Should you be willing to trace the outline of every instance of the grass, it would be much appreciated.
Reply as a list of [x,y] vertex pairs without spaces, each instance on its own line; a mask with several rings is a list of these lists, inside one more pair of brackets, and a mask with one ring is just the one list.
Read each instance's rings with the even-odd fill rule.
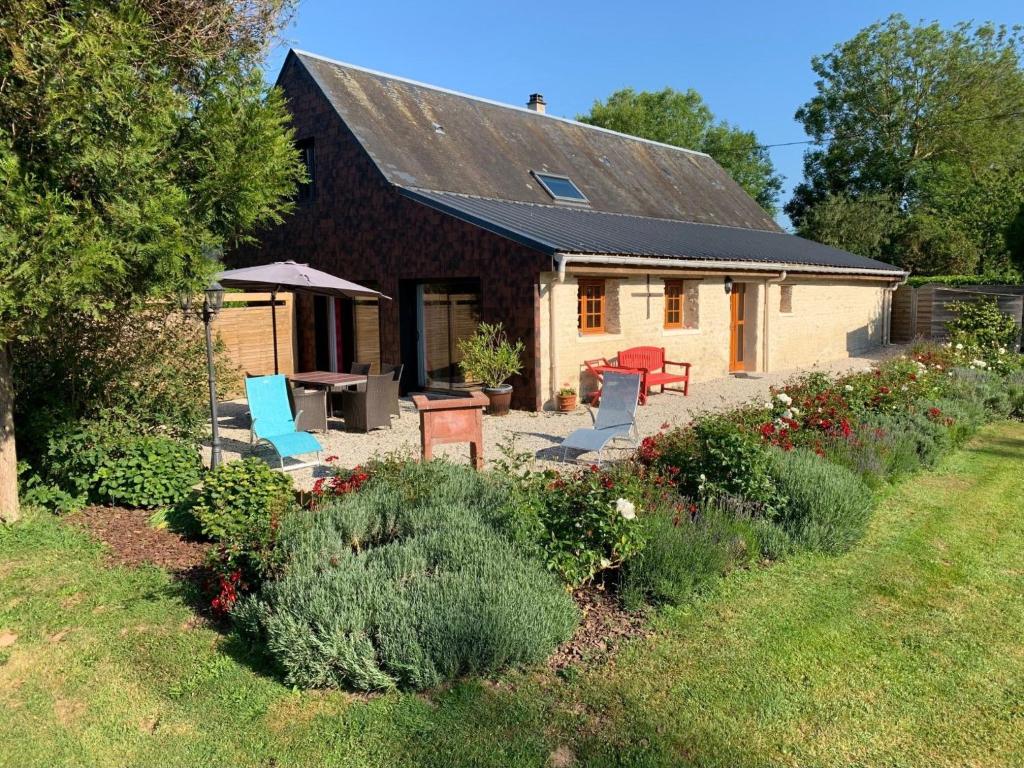
[[600,667],[559,677],[537,669],[514,672],[495,682],[468,681],[427,696],[398,694],[365,698],[338,692],[295,692],[284,687],[231,639],[191,624],[186,594],[160,570],[105,568],[101,548],[54,518],[39,516],[0,533],[0,766],[248,766],[335,765],[442,766],[579,765],[822,766],[1002,766],[1024,764],[1024,484],[1024,424],[988,426],[967,449],[890,491],[873,517],[868,537],[844,557],[803,555],[772,567],[731,575],[714,592],[686,607],[658,614],[655,637],[630,646]]

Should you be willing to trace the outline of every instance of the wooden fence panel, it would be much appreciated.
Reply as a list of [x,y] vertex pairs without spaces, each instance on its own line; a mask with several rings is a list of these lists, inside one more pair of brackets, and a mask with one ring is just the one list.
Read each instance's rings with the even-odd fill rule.
[[911,342],[916,336],[916,318],[914,310],[916,293],[914,288],[907,286],[902,286],[893,293],[891,308],[891,321],[890,340],[895,343]]
[[[261,374],[272,374],[274,370],[274,353],[272,323],[271,297],[269,293],[246,293],[226,293],[224,307],[213,321],[213,329],[223,343],[226,354],[239,371],[239,379],[226,388],[235,396],[244,392],[244,373]],[[292,293],[278,293],[276,300],[277,340],[279,372],[286,374],[295,372],[293,344],[293,322],[294,306]]]

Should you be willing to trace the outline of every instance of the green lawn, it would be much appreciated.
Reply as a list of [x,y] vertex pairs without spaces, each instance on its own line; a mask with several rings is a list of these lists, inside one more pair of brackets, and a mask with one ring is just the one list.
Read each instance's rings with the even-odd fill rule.
[[428,696],[395,694],[368,699],[335,692],[294,693],[271,678],[230,639],[190,625],[191,613],[178,587],[159,569],[106,569],[99,546],[52,518],[38,515],[22,526],[0,531],[0,742],[0,766],[467,765],[593,765],[1006,766],[1024,762],[1024,424],[998,424],[938,469],[893,489],[876,513],[866,541],[844,557],[801,556],[764,570],[735,574],[702,602],[658,616],[654,638],[634,644],[600,667],[561,677],[538,671],[513,672],[498,682],[468,682]]

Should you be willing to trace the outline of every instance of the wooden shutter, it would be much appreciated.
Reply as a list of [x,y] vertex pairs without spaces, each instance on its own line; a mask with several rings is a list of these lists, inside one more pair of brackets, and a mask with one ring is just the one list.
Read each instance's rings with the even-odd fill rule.
[[379,308],[378,299],[355,299],[354,304],[354,354],[353,359],[358,362],[371,363],[373,373],[380,372],[380,341]]

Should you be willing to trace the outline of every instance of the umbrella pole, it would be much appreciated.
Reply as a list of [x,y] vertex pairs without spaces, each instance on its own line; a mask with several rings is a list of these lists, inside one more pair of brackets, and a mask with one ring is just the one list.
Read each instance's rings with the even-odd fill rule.
[[279,372],[278,349],[277,338],[276,307],[276,291],[271,291],[272,321],[273,348],[274,352],[274,372],[276,376]]

